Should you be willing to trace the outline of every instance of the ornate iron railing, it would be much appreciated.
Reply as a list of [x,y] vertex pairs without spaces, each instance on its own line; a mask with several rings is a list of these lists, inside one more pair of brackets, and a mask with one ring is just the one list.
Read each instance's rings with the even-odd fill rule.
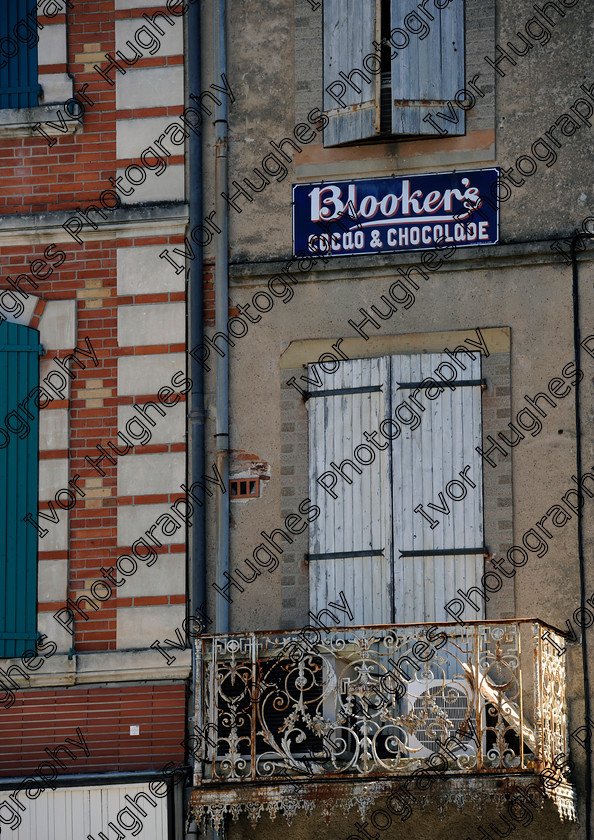
[[566,670],[563,636],[538,620],[453,624],[334,628],[291,632],[260,632],[224,635],[206,635],[196,639],[197,674],[195,730],[190,741],[195,760],[195,782],[197,786],[212,785],[276,784],[288,781],[360,780],[406,775],[428,763],[439,761],[445,774],[537,773],[547,768],[552,776],[559,773],[553,759],[568,753],[565,692]]

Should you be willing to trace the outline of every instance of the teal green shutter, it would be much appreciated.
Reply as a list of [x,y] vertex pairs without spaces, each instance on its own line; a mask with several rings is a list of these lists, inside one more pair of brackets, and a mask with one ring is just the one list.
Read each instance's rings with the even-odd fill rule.
[[[3,322],[0,326],[0,658],[20,657],[25,650],[33,648],[36,634],[37,578],[37,533],[34,527],[22,520],[30,513],[36,518],[38,502],[38,410],[33,399],[17,412],[18,405],[39,383],[39,355],[41,351],[38,331],[18,324]],[[8,427],[19,430],[21,424],[17,417],[23,418],[21,431],[11,432]],[[24,407],[35,418],[31,420],[25,412]]]
[[[0,42],[2,46],[0,57],[0,109],[32,108],[37,106],[41,90],[38,80],[38,54],[37,41],[29,46],[30,41],[38,38],[35,20],[36,0],[0,0]],[[19,40],[16,36],[17,31],[23,40]]]

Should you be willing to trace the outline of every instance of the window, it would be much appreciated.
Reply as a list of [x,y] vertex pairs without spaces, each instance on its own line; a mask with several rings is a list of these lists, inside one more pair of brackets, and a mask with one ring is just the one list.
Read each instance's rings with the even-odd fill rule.
[[459,587],[466,591],[480,582],[484,563],[482,460],[475,447],[481,446],[481,358],[478,352],[402,355],[342,361],[335,373],[324,373],[318,364],[307,373],[318,387],[312,389],[307,404],[309,432],[309,497],[322,513],[309,527],[309,574],[310,608],[316,615],[342,589],[354,615],[352,624],[416,623],[452,620],[443,609]]
[[325,0],[323,6],[324,106],[329,122],[324,134],[324,144],[328,146],[391,136],[435,136],[439,134],[428,118],[437,110],[446,112],[448,134],[452,136],[465,134],[465,115],[454,99],[464,87],[464,7],[461,0],[427,0],[416,5],[410,0]]
[[36,27],[34,22],[36,11],[36,0],[5,0],[2,16],[0,18],[0,109],[17,109],[37,107],[39,98],[42,92],[38,79],[38,56]]
[[37,574],[37,534],[23,519],[26,515],[37,511],[38,497],[38,412],[35,407],[38,403],[33,399],[17,413],[16,408],[39,383],[39,356],[40,348],[38,331],[15,323],[3,322],[0,326],[0,415],[7,420],[0,435],[0,658],[20,657],[26,649],[34,649],[36,636]]

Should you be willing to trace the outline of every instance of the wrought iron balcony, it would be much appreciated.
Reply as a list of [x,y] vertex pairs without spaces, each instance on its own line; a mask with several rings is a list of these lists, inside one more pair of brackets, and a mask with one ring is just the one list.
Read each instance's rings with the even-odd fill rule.
[[[559,757],[568,754],[565,689],[566,669],[563,635],[538,620],[434,624],[430,625],[393,625],[201,636],[196,641],[196,728],[190,744],[195,758],[195,785],[191,806],[199,819],[207,813],[218,823],[227,811],[236,818],[243,809],[256,820],[265,807],[273,817],[279,808],[291,819],[298,806],[310,809],[321,802],[327,814],[336,806],[368,808],[374,799],[394,790],[394,782],[419,770],[439,776],[442,802],[477,798],[477,791],[491,800],[504,797],[514,786],[546,780],[545,793],[555,800],[561,816],[575,819],[573,790],[559,770]],[[439,799],[434,790],[423,798]]]

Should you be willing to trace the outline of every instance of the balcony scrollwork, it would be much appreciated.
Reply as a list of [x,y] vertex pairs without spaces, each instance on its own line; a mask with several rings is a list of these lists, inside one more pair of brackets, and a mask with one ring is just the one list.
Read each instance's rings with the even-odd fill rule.
[[343,807],[366,805],[390,791],[390,782],[431,765],[449,786],[452,802],[476,797],[477,779],[489,781],[483,787],[491,799],[501,795],[492,784],[495,778],[520,781],[548,778],[544,791],[554,799],[562,816],[575,818],[573,794],[555,759],[568,754],[565,691],[565,654],[559,655],[561,636],[540,621],[510,621],[458,624],[311,629],[307,634],[263,632],[204,636],[197,639],[196,727],[192,742],[195,759],[195,786],[191,806],[198,817],[208,814],[218,822],[226,811],[237,817],[242,809],[257,817],[265,806],[272,817],[279,808],[290,818],[299,805],[310,810],[315,802],[334,800]]

